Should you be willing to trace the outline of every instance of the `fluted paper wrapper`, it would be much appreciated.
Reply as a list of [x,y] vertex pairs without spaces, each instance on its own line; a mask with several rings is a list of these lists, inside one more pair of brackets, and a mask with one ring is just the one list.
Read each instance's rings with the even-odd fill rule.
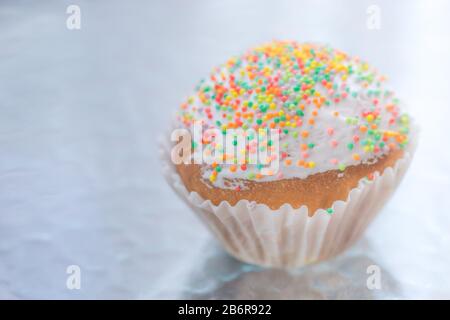
[[361,180],[358,186],[351,190],[346,201],[336,200],[332,206],[333,211],[332,215],[321,209],[317,210],[312,216],[308,216],[308,209],[305,205],[297,209],[292,208],[289,204],[285,204],[277,210],[273,210],[263,204],[242,200],[232,207],[227,201],[223,201],[217,206],[202,198],[195,192],[189,192],[185,187],[170,158],[170,143],[166,141],[161,141],[161,153],[163,165],[163,174],[170,185],[175,191],[200,218],[220,241],[225,249],[234,257],[245,262],[262,266],[285,268],[291,268],[321,261],[336,256],[357,241],[372,220],[393,193],[400,182],[409,166],[416,144],[416,138],[411,135],[409,145],[403,158],[398,160],[393,168],[386,168],[381,176],[377,172],[372,181]]

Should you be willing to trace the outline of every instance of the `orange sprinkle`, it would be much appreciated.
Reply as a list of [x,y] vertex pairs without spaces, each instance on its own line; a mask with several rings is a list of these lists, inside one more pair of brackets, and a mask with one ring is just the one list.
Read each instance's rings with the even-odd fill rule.
[[309,133],[306,129],[304,132],[303,130],[301,134],[303,138],[307,138],[309,135]]

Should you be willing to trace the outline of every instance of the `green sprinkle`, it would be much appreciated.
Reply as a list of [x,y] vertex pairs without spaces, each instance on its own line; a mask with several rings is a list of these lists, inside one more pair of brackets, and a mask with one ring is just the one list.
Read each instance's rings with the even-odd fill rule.
[[260,111],[264,113],[267,112],[267,111],[269,107],[267,104],[263,104],[259,105],[259,107]]

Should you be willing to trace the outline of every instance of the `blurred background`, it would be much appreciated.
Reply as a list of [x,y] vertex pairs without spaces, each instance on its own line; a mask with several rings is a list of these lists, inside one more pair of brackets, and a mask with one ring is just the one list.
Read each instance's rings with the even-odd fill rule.
[[[38,1],[4,0],[0,3],[0,299],[40,298],[87,299],[98,298],[254,298],[323,299],[450,298],[450,193],[449,105],[450,43],[450,1],[263,1],[259,0],[121,1]],[[157,138],[164,131],[173,112],[201,78],[214,66],[250,47],[273,39],[324,42],[367,60],[389,77],[391,85],[405,102],[421,127],[420,144],[411,168],[396,194],[356,246],[333,261],[291,271],[261,269],[240,263],[224,253],[197,219],[167,186],[159,170]],[[366,285],[369,265],[380,266],[382,289],[370,291]],[[80,29],[67,28],[68,5],[77,5],[81,12]],[[67,267],[77,265],[81,273],[81,289],[69,289]]]

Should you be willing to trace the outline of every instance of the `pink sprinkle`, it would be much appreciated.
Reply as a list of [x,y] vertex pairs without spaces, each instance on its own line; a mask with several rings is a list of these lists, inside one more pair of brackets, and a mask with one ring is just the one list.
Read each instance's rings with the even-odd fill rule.
[[283,173],[281,172],[280,172],[277,174],[277,178],[280,179],[284,178],[283,177]]
[[333,135],[334,131],[334,129],[330,127],[330,128],[327,129],[328,136],[329,134],[330,136]]
[[334,165],[336,165],[338,162],[338,160],[334,158],[330,159],[330,162]]
[[338,143],[336,140],[332,140],[330,143],[330,144],[333,148],[336,147],[337,147]]
[[360,139],[358,135],[354,135],[353,138],[353,140],[356,144]]
[[307,152],[303,152],[302,155],[302,157],[306,159],[307,157],[308,159],[309,155]]

